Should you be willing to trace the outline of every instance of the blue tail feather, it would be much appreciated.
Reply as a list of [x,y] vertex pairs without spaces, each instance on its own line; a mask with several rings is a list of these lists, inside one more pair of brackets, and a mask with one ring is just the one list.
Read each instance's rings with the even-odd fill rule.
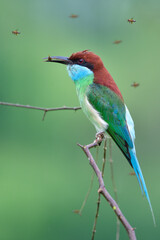
[[132,165],[138,180],[139,184],[141,188],[142,194],[145,193],[145,195],[148,201],[152,215],[154,224],[156,226],[155,218],[152,207],[149,196],[145,182],[143,176],[138,160],[136,156],[136,154],[135,147],[132,149],[130,149],[131,161],[131,163]]

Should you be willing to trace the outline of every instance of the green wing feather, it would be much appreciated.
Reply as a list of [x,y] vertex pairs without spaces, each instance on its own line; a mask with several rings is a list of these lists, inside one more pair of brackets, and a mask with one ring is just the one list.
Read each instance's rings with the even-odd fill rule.
[[133,144],[126,122],[126,118],[125,114],[126,114],[125,106],[123,102],[115,93],[105,86],[98,84],[93,83],[89,85],[86,92],[87,98],[89,102],[93,107],[95,109],[98,111],[102,119],[107,122],[109,126],[108,125],[107,131],[109,135],[110,135],[121,150],[131,164],[130,159],[129,149],[127,148],[133,148]]

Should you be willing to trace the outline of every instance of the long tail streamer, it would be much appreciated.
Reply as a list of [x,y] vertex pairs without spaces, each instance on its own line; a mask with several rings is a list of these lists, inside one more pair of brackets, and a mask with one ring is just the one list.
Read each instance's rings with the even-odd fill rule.
[[131,160],[132,165],[138,180],[139,184],[141,188],[142,194],[145,193],[145,195],[148,201],[152,215],[153,220],[155,227],[156,225],[156,223],[154,214],[150,200],[146,185],[144,179],[140,166],[138,160],[136,156],[135,148],[134,148],[130,150]]

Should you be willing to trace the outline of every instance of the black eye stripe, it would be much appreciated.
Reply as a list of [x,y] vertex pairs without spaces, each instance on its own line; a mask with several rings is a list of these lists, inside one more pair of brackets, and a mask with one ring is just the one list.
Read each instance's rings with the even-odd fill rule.
[[82,59],[76,59],[72,60],[73,62],[73,64],[77,64],[81,66],[84,66],[90,69],[91,70],[93,70],[94,67],[93,64],[90,63],[85,61],[85,60],[81,58]]
[[93,64],[86,62],[85,62],[84,66],[90,69],[91,70],[93,70],[94,66]]

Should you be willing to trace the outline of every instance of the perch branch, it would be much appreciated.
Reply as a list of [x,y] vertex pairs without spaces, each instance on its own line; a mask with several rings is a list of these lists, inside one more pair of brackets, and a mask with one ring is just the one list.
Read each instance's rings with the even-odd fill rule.
[[86,155],[88,159],[90,164],[94,170],[98,178],[99,184],[99,188],[98,193],[102,194],[106,200],[107,200],[117,216],[125,228],[128,234],[130,240],[136,240],[135,230],[129,223],[125,217],[122,213],[118,205],[108,192],[105,187],[101,171],[99,169],[95,161],[90,152],[90,149],[99,145],[100,145],[103,140],[104,136],[103,134],[99,134],[94,142],[85,146],[78,144],[84,152]]
[[[102,174],[97,165],[94,159],[91,154],[89,149],[95,147],[99,146],[103,140],[104,137],[103,134],[99,134],[94,142],[90,144],[83,146],[79,144],[77,145],[80,146],[82,148],[86,155],[88,159],[98,178],[99,184],[99,188],[98,193],[103,195],[106,200],[107,200],[117,216],[125,228],[127,232],[130,239],[132,240],[136,240],[135,229],[131,227],[131,226],[127,220],[122,213],[118,205],[115,201],[110,195],[107,191],[105,187]],[[66,110],[76,110],[74,111],[81,109],[81,107],[67,107],[65,106],[57,108],[43,108],[34,106],[18,104],[11,103],[5,102],[0,102],[0,105],[15,107],[31,109],[39,110],[44,112],[43,119],[44,121],[44,118],[47,112],[51,111]]]
[[10,106],[15,107],[24,108],[31,109],[40,110],[44,112],[44,114],[42,120],[44,120],[46,113],[50,111],[66,110],[76,110],[74,111],[81,109],[81,107],[66,107],[66,106],[55,108],[45,108],[33,106],[27,105],[17,104],[5,102],[0,102],[0,105]]

